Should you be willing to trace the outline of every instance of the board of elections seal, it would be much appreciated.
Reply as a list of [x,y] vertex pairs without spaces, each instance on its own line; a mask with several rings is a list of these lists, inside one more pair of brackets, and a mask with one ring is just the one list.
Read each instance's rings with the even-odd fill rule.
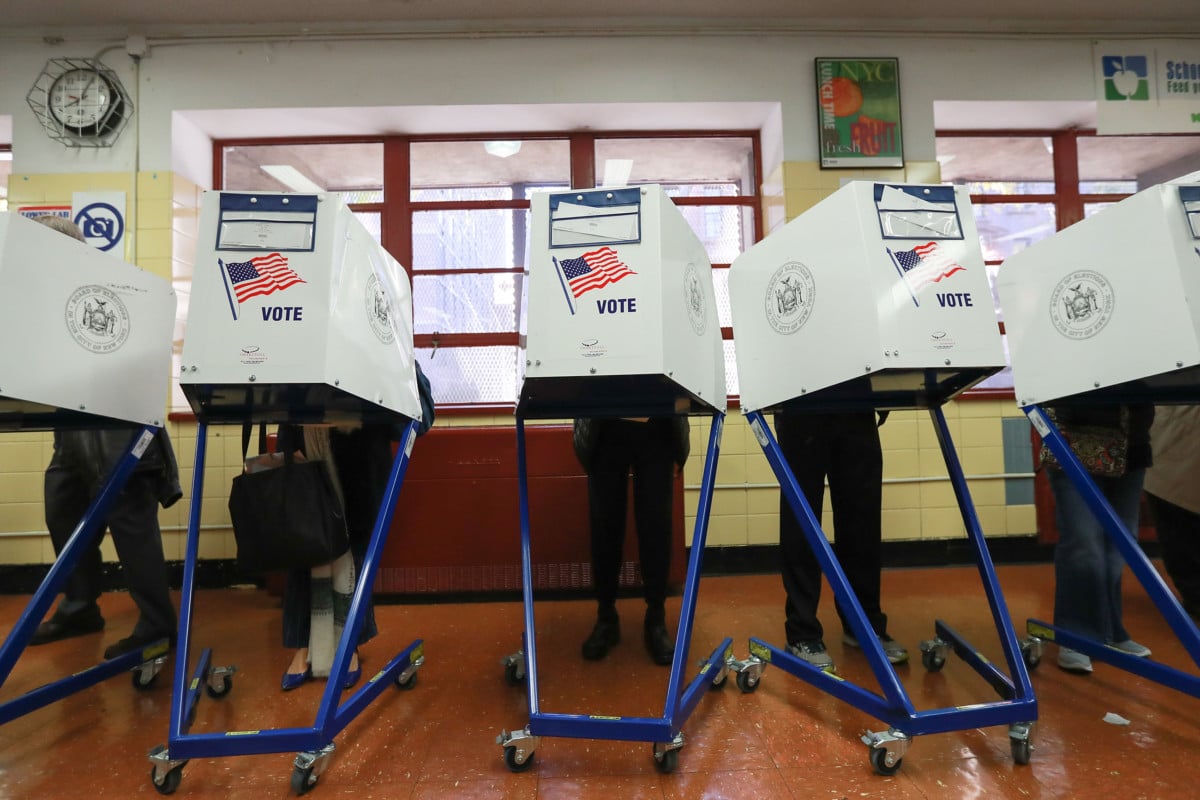
[[128,309],[118,295],[106,287],[98,285],[88,285],[77,288],[68,299],[64,313],[67,330],[79,345],[93,353],[104,354],[118,350],[127,340],[130,329],[130,319]]
[[683,286],[683,292],[684,304],[692,327],[697,335],[703,335],[706,328],[705,298],[703,284],[700,279],[697,269],[693,263],[688,263],[684,271]]
[[776,270],[768,282],[764,300],[767,321],[776,332],[786,335],[794,333],[806,323],[812,311],[815,299],[815,283],[810,269],[800,262],[787,262]]
[[389,344],[395,339],[395,332],[391,321],[392,317],[390,301],[376,275],[372,273],[367,281],[364,296],[366,317],[371,330],[382,343]]
[[1115,296],[1109,281],[1099,273],[1091,270],[1077,270],[1064,277],[1056,286],[1051,294],[1049,311],[1052,323],[1061,334],[1070,339],[1085,339],[1096,335],[1108,324],[1113,312]]

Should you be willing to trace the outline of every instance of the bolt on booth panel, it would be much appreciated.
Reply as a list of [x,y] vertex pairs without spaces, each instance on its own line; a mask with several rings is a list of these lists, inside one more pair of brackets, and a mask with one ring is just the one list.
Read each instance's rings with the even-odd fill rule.
[[[730,291],[742,409],[779,482],[782,490],[880,685],[882,695],[863,689],[770,644],[751,638],[749,659],[733,664],[742,691],[752,691],[770,663],[888,723],[889,731],[864,735],[873,768],[886,775],[898,770],[911,736],[1007,723],[1015,760],[1028,761],[1036,703],[978,519],[941,408],[951,398],[1004,367],[1004,355],[968,195],[959,187],[890,184],[858,181],[846,185],[738,257],[731,266]],[[890,663],[776,440],[764,414],[775,411],[822,413],[925,408],[929,409],[1012,678],[1006,675],[942,620],[935,621],[936,638],[921,643],[923,665],[932,672],[941,670],[951,649],[992,686],[1001,700],[962,708],[916,711]]]
[[[105,518],[155,436],[163,436],[176,298],[170,283],[37,222],[8,212],[0,214],[0,348],[0,431],[40,431],[90,428],[128,429],[131,440],[0,649],[0,685],[7,678],[84,551],[103,535]],[[149,687],[165,662],[168,644],[165,639],[23,694],[0,705],[0,723],[7,722],[122,672],[132,671],[134,688]]]
[[[1200,184],[1170,183],[1147,188],[1011,256],[1001,267],[998,284],[1008,337],[1017,402],[1196,664],[1200,666],[1200,633],[1136,541],[1136,531],[1127,530],[1042,405],[1068,405],[1142,403],[1168,404],[1200,402],[1200,220]],[[1194,696],[1200,696],[1200,678],[1148,659],[1139,658],[1041,620],[1030,619],[1023,648],[1030,667],[1040,662],[1044,642],[1050,641]]]
[[[334,749],[333,738],[390,685],[412,688],[423,660],[423,641],[414,641],[348,697],[340,697],[367,606],[364,597],[373,583],[421,418],[412,343],[411,296],[407,273],[371,236],[337,194],[207,192],[202,200],[191,298],[179,380],[199,424],[182,593],[178,647],[168,744],[151,751],[153,785],[163,794],[175,791],[189,758],[297,751],[290,785],[298,795],[310,790],[324,770]],[[198,555],[207,427],[212,423],[248,426],[251,422],[306,424],[391,423],[404,428],[314,725],[306,728],[188,734],[202,686],[210,697],[219,698],[231,691],[233,667],[213,667],[211,647],[203,649],[190,676],[187,671],[192,634],[193,578]]]
[[[707,687],[723,684],[732,640],[726,639],[705,659],[697,676],[686,686],[684,681],[726,402],[723,350],[708,254],[688,224],[660,185],[536,193],[532,199],[530,259],[526,284],[526,350],[516,418],[525,627],[522,650],[504,659],[506,678],[528,688],[529,724],[521,730],[503,731],[498,738],[507,766],[515,772],[530,768],[540,736],[650,741],[655,765],[664,773],[675,769],[683,739],[681,728]],[[709,413],[713,416],[664,712],[659,718],[549,713],[540,709],[536,651],[524,424],[526,419],[671,416]]]

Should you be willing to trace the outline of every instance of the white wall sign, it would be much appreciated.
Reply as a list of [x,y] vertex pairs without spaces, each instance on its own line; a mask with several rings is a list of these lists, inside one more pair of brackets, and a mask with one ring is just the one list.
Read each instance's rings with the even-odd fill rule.
[[1122,40],[1096,42],[1093,47],[1097,104],[1097,131],[1100,135],[1154,133],[1200,133],[1200,40],[1156,40],[1148,41]]

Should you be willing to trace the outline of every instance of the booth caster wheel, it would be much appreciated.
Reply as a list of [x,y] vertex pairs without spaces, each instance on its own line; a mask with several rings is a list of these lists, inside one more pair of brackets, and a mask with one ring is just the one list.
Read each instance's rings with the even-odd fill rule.
[[655,765],[658,771],[663,774],[669,774],[675,771],[678,766],[678,750],[672,749],[664,752],[660,754],[656,752],[654,756]]
[[535,759],[535,753],[531,751],[529,752],[520,752],[516,746],[509,746],[504,748],[503,754],[505,763],[508,769],[515,773],[520,773],[528,770],[533,766]]
[[1021,652],[1027,667],[1031,670],[1036,669],[1040,663],[1043,649],[1043,642],[1039,639],[1035,637],[1024,640],[1021,644]]
[[313,768],[311,766],[303,768],[299,767],[294,767],[291,777],[290,783],[292,792],[297,795],[303,795],[316,785],[318,779],[313,774]]
[[408,691],[415,688],[418,680],[418,673],[414,670],[406,677],[402,672],[395,680],[395,685],[401,690]]
[[511,686],[521,686],[524,682],[524,672],[523,665],[519,663],[505,664],[504,673],[504,677],[507,684]]
[[187,761],[171,761],[164,745],[158,745],[151,751],[149,755],[153,765],[150,774],[152,784],[158,793],[164,795],[170,795],[177,791],[182,780],[182,772]]
[[760,682],[757,676],[752,675],[748,672],[738,672],[736,675],[736,686],[744,693],[751,693],[756,690]]
[[873,769],[880,775],[889,776],[896,774],[900,769],[903,759],[898,757],[893,759],[889,759],[890,754],[888,750],[882,749],[872,749],[870,752],[870,762]]
[[217,699],[221,699],[230,693],[233,685],[232,678],[226,677],[222,677],[214,682],[206,683],[205,687],[206,693],[210,698]]
[[722,671],[718,678],[709,683],[709,689],[715,691],[721,690],[726,685],[728,677],[728,671]]
[[1033,748],[1032,741],[1034,737],[1034,731],[1035,723],[1015,723],[1010,726],[1009,731],[1011,752],[1014,762],[1019,765],[1028,765]]
[[937,672],[941,670],[945,663],[945,659],[933,651],[926,651],[922,653],[922,664],[927,671],[932,672]]

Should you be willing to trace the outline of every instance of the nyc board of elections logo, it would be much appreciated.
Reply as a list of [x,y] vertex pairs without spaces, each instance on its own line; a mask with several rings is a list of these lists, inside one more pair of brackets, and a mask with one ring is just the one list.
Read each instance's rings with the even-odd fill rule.
[[93,353],[104,354],[116,351],[124,344],[129,335],[130,321],[128,310],[118,295],[103,286],[89,285],[76,289],[68,299],[65,310],[65,320],[68,331],[79,345]]
[[811,272],[808,267],[798,262],[788,262],[776,270],[768,282],[764,300],[766,317],[769,324],[777,333],[788,335],[798,331],[806,322],[811,314],[815,299],[815,283]]
[[375,274],[371,274],[367,282],[364,297],[367,321],[372,331],[383,344],[390,344],[395,338],[395,333],[391,321],[392,317],[389,298]]
[[1113,312],[1115,296],[1108,280],[1098,273],[1090,270],[1079,270],[1068,275],[1057,284],[1050,297],[1050,315],[1055,328],[1064,336],[1071,339],[1085,339],[1096,335],[1108,324]]
[[1105,101],[1122,101],[1126,100],[1143,101],[1150,100],[1148,60],[1145,55],[1127,56],[1113,56],[1105,55],[1101,57],[1105,97]]
[[684,302],[691,325],[697,335],[703,335],[706,329],[705,298],[703,284],[694,263],[688,263],[685,269],[683,283]]

